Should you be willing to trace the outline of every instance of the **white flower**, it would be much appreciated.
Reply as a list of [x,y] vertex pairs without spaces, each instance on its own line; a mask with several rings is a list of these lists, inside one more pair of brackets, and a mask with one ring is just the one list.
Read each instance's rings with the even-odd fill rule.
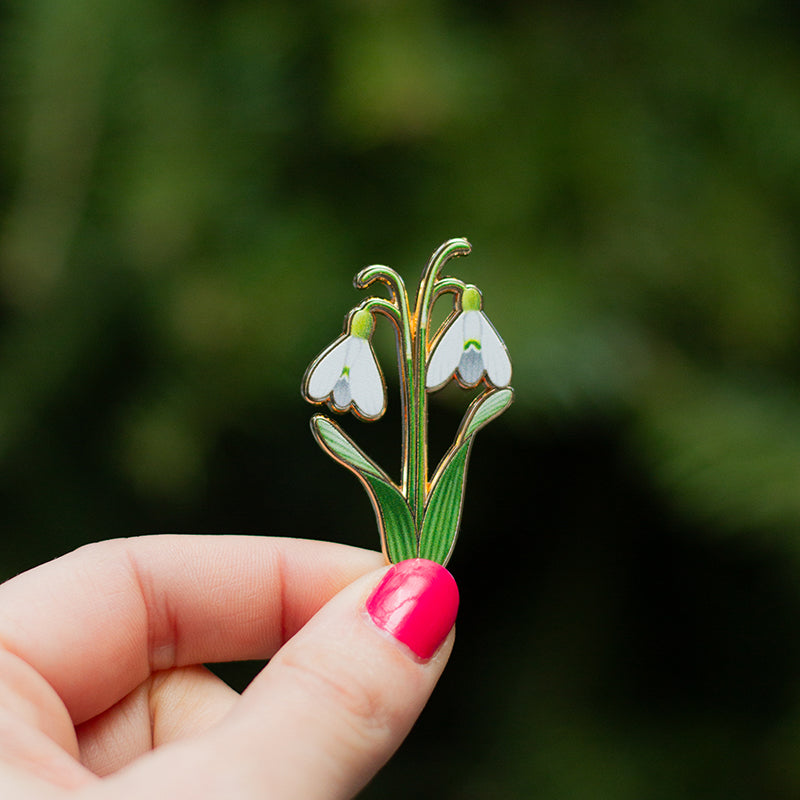
[[426,388],[430,390],[439,389],[456,374],[460,382],[468,387],[476,386],[485,374],[489,383],[496,387],[506,387],[511,381],[511,363],[504,343],[481,309],[481,294],[475,286],[468,286],[463,292],[461,301],[462,309],[435,343],[428,362]]
[[353,314],[350,321],[350,332],[321,353],[308,369],[304,382],[304,394],[314,402],[328,402],[335,411],[345,411],[351,407],[356,414],[366,419],[376,419],[382,415],[386,406],[385,388],[382,376],[370,342],[370,338],[374,325],[371,312],[361,308]]

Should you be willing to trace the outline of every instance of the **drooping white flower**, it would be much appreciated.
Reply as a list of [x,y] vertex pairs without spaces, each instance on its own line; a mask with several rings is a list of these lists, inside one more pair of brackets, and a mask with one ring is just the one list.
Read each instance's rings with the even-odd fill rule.
[[476,386],[485,374],[489,383],[496,387],[506,387],[511,381],[511,363],[504,343],[481,309],[481,294],[475,286],[467,286],[462,294],[461,303],[462,309],[435,343],[428,362],[426,381],[426,388],[430,390],[440,389],[456,374],[460,383],[468,387]]
[[366,419],[378,419],[383,413],[386,406],[385,385],[370,340],[374,325],[372,315],[367,309],[360,309],[351,316],[348,334],[340,338],[318,356],[308,369],[304,382],[304,394],[314,402],[327,402],[335,411],[345,411],[351,407],[356,414]]

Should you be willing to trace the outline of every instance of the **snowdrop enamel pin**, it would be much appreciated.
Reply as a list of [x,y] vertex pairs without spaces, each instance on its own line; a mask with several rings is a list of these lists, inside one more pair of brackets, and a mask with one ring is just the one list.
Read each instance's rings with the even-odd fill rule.
[[[433,253],[423,273],[413,310],[401,275],[384,265],[366,267],[355,277],[356,288],[364,289],[379,281],[388,290],[389,298],[371,296],[349,312],[343,333],[310,364],[301,385],[305,398],[315,404],[327,403],[334,412],[352,411],[360,419],[370,421],[380,419],[386,408],[386,387],[371,342],[377,315],[389,319],[396,338],[399,367],[403,428],[401,483],[395,483],[333,420],[319,413],[310,420],[313,433],[321,448],[358,477],[370,498],[376,514],[384,554],[391,563],[418,556],[446,565],[452,552],[460,524],[469,455],[476,432],[508,408],[513,399],[511,363],[504,343],[482,309],[482,296],[477,287],[439,273],[451,258],[469,254],[472,248],[466,238],[448,240]],[[469,405],[453,443],[430,478],[427,460],[428,393],[441,389],[454,377],[463,388],[482,387],[480,392]],[[430,323],[433,305],[446,294],[452,297],[453,311],[431,336]]]

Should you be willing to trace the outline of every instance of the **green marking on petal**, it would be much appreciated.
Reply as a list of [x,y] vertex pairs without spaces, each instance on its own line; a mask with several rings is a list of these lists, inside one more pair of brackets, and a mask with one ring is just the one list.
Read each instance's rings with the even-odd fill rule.
[[477,350],[481,350],[481,344],[479,340],[473,339],[469,339],[464,342],[464,350],[466,351],[471,346]]
[[345,365],[342,370],[341,375],[343,377],[349,377],[350,373],[350,367],[349,365]]
[[350,333],[354,336],[367,340],[371,337],[374,327],[374,321],[371,312],[362,308],[355,312],[352,317],[350,323]]
[[462,294],[461,304],[464,311],[476,311],[481,309],[482,301],[482,297],[480,292],[475,285],[467,285]]

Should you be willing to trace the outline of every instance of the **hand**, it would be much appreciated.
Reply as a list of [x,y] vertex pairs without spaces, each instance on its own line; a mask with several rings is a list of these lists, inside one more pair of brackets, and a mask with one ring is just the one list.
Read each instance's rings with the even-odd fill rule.
[[[5,800],[187,798],[288,799],[349,798],[361,788],[399,746],[432,691],[452,648],[457,589],[447,570],[421,559],[386,569],[380,554],[328,543],[256,537],[212,536],[154,536],[94,543],[0,585],[0,796]],[[258,657],[272,659],[240,696],[200,664]]]

